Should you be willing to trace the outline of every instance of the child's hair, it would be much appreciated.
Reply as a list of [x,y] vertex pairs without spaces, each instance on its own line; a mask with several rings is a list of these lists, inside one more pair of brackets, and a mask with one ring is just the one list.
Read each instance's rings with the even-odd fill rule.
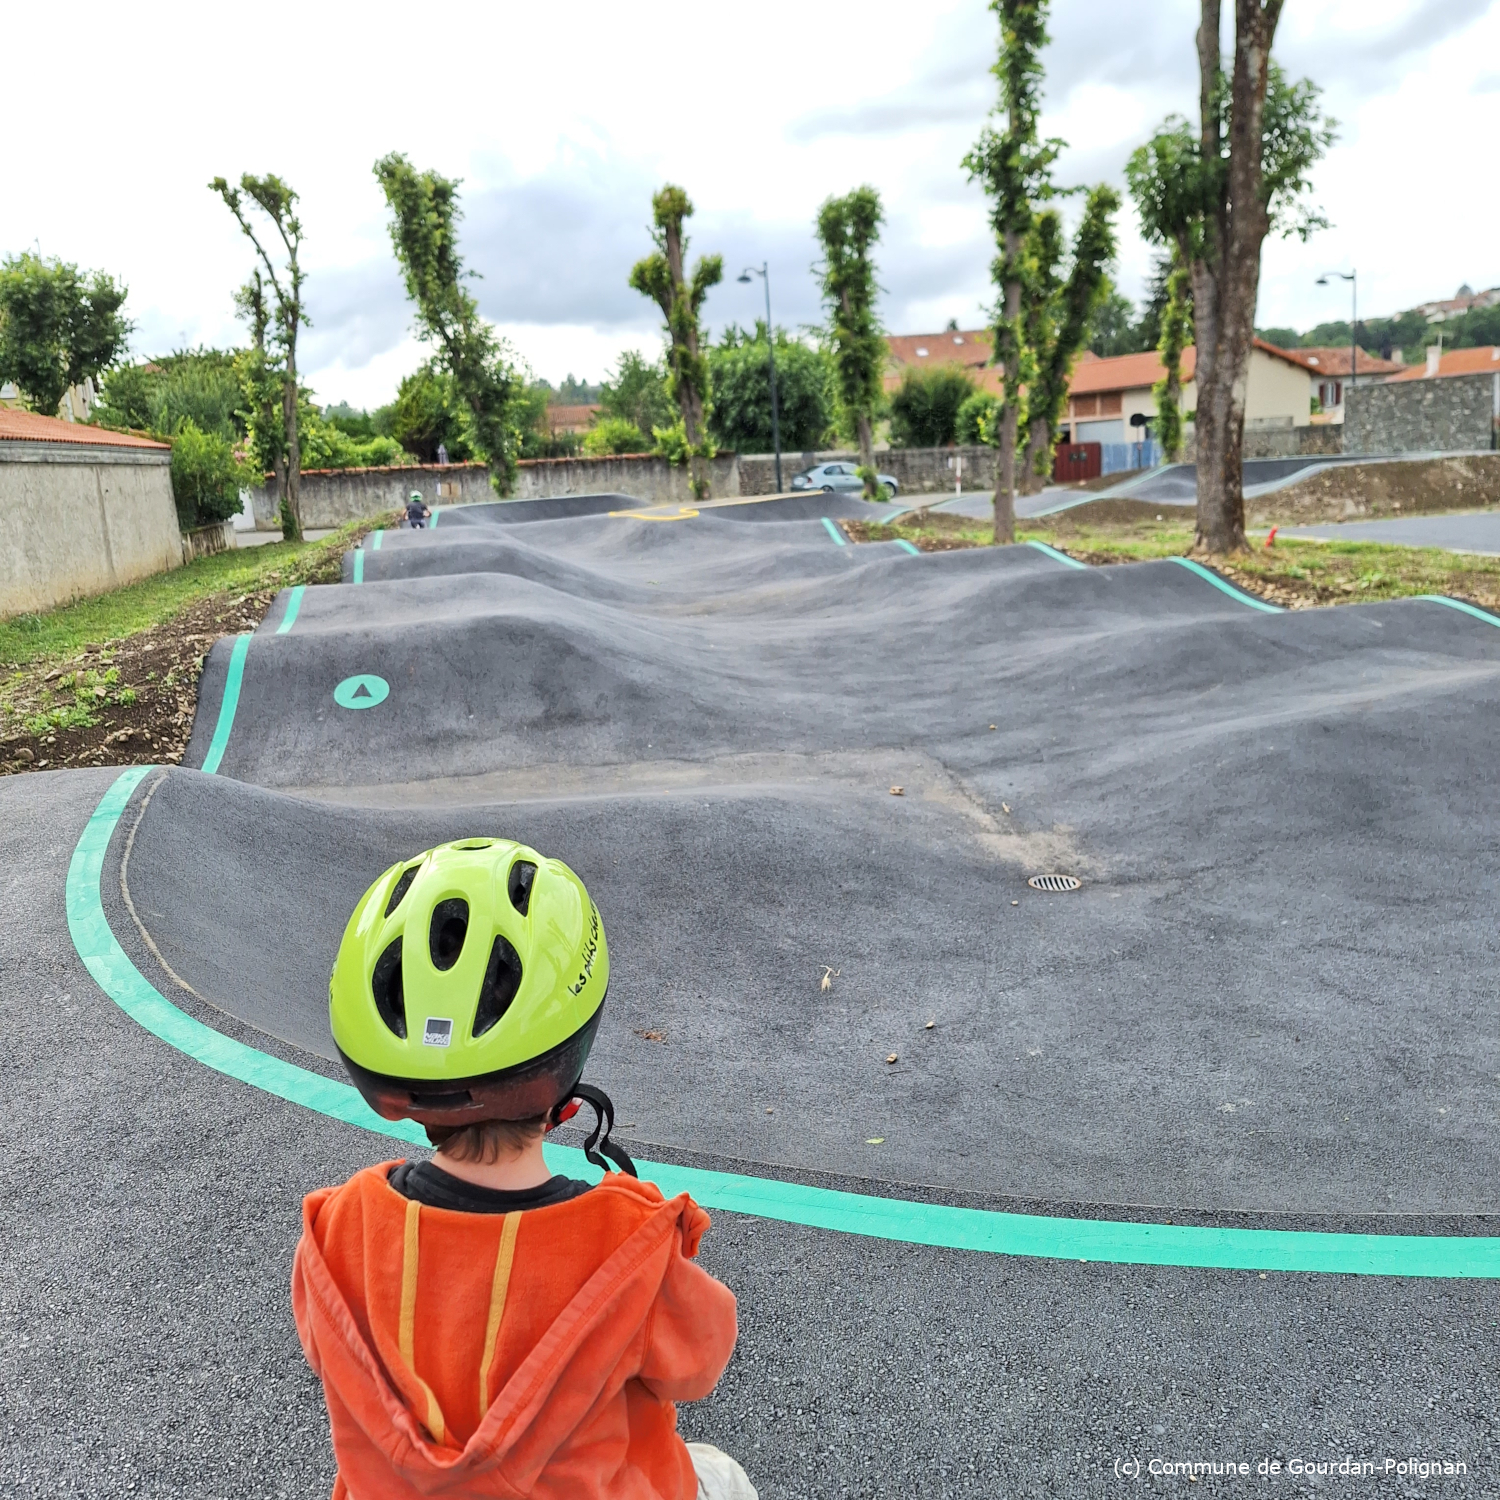
[[489,1165],[504,1157],[518,1153],[542,1135],[548,1123],[547,1114],[521,1120],[489,1120],[457,1128],[428,1126],[427,1133],[432,1145],[454,1160]]

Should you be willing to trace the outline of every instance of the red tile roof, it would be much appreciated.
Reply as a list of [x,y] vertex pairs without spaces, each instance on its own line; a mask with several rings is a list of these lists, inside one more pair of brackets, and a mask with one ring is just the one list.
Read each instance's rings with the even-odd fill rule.
[[[1453,351],[1442,356],[1436,378],[1479,373],[1500,373],[1500,345],[1475,348]],[[1393,382],[1427,378],[1425,362],[1406,367],[1402,373],[1392,377]]]
[[958,364],[969,368],[986,365],[990,359],[992,335],[990,330],[961,330],[919,335],[888,335],[887,343],[891,360],[895,365],[926,367],[934,365]]
[[546,408],[547,423],[552,432],[585,432],[593,426],[595,418],[602,409],[599,404],[568,405],[552,404]]
[[[1102,358],[1084,358],[1075,366],[1070,385],[1070,395],[1110,393],[1153,386],[1164,374],[1164,366],[1157,351]],[[1256,337],[1254,348],[1270,356],[1282,359],[1306,371],[1309,366],[1287,351]],[[1189,346],[1182,352],[1181,377],[1184,383],[1194,378],[1196,363],[1195,346]]]
[[0,408],[0,441],[29,441],[97,447],[130,447],[169,451],[171,445],[148,439],[79,423],[74,423],[14,408]]
[[[1283,351],[1294,361],[1306,366],[1319,376],[1343,377],[1348,375],[1350,366],[1350,345],[1300,348]],[[1378,358],[1361,347],[1358,351],[1357,374],[1362,375],[1393,375],[1410,367],[1396,361]]]

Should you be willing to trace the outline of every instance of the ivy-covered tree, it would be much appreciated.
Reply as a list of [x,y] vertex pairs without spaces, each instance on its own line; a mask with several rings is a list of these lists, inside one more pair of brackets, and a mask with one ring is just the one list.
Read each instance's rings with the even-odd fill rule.
[[687,241],[682,225],[695,211],[684,189],[668,183],[652,198],[653,225],[650,231],[657,250],[634,265],[629,276],[629,286],[656,302],[663,314],[667,339],[668,391],[679,411],[680,433],[655,432],[660,448],[672,458],[680,457],[689,463],[693,494],[702,499],[708,494],[708,473],[705,461],[713,452],[708,430],[711,407],[710,373],[701,345],[700,312],[708,291],[722,280],[722,256],[701,256],[689,277],[686,270]]
[[[996,124],[987,126],[963,163],[992,199],[991,220],[999,251],[992,270],[999,297],[994,328],[994,359],[1003,371],[993,532],[996,542],[1014,541],[1014,501],[1019,488],[1034,488],[1048,470],[1075,360],[1087,341],[1097,307],[1109,290],[1107,270],[1115,251],[1113,220],[1119,196],[1104,185],[1090,190],[1070,251],[1066,249],[1060,214],[1039,206],[1058,195],[1051,171],[1064,142],[1038,135],[1042,67],[1040,54],[1047,41],[1048,0],[990,0],[1000,22],[999,56],[993,70],[1001,85]],[[1017,452],[1024,431],[1024,455]]]
[[820,208],[815,225],[823,253],[820,274],[822,296],[827,316],[825,337],[834,365],[840,426],[857,439],[865,496],[874,499],[877,481],[873,441],[874,418],[881,404],[887,347],[874,305],[878,289],[873,253],[885,215],[876,189],[864,184],[842,197],[830,197]]
[[[299,260],[302,228],[296,212],[297,193],[273,173],[260,178],[246,172],[234,188],[222,177],[215,178],[208,186],[222,198],[253,247],[266,276],[262,282],[259,267],[254,274],[265,313],[266,287],[274,301],[274,359],[266,338],[270,317],[262,321],[257,346],[264,356],[259,374],[267,382],[266,391],[257,390],[252,399],[257,401],[278,382],[284,452],[282,466],[277,472],[283,536],[289,540],[301,540],[299,412],[296,354],[299,328],[311,325],[301,302],[304,279]],[[249,218],[246,201],[261,211],[279,237],[286,262],[280,272]]]
[[75,264],[27,252],[0,262],[0,384],[15,383],[29,409],[50,416],[57,414],[67,391],[87,379],[96,382],[124,351],[134,325],[121,312],[128,290],[103,272],[82,273]]
[[434,347],[437,365],[449,375],[467,414],[467,442],[474,455],[489,466],[491,483],[499,494],[508,494],[514,482],[515,463],[522,436],[524,381],[506,344],[480,315],[476,299],[462,286],[465,279],[477,273],[467,272],[457,248],[458,182],[431,171],[418,172],[403,154],[393,152],[380,159],[373,167],[392,214],[390,234],[408,294],[415,306],[417,335]]
[[1158,348],[1164,367],[1163,377],[1152,387],[1157,409],[1157,438],[1167,459],[1172,462],[1180,461],[1183,448],[1182,383],[1182,359],[1193,325],[1192,277],[1189,267],[1180,261],[1180,252],[1174,247],[1173,259],[1166,280],[1167,298],[1160,315]]
[[1027,436],[1023,474],[1027,490],[1038,490],[1050,474],[1057,432],[1066,406],[1073,367],[1086,339],[1098,302],[1108,291],[1107,267],[1117,251],[1113,221],[1121,200],[1113,189],[1100,185],[1088,193],[1082,218],[1074,237],[1066,280],[1053,269],[1062,245],[1061,224],[1051,211],[1039,215],[1028,241],[1030,249],[1027,283],[1025,334],[1033,380],[1025,395]]
[[1050,171],[1062,143],[1038,139],[1042,67],[1039,54],[1047,41],[1046,22],[1049,0],[990,0],[1000,23],[999,55],[992,70],[1001,85],[995,125],[987,125],[963,163],[972,177],[980,180],[991,201],[990,221],[999,252],[991,267],[999,298],[993,328],[993,361],[1003,372],[993,530],[997,544],[1014,541],[1014,505],[1018,478],[1017,447],[1024,395],[1036,372],[1026,341],[1022,298],[1028,270],[1025,249],[1036,218],[1036,204],[1052,195]]
[[[1334,140],[1334,122],[1319,113],[1319,89],[1308,80],[1290,83],[1270,55],[1284,0],[1235,0],[1234,50],[1227,69],[1220,47],[1222,0],[1202,0],[1197,41],[1200,78],[1199,124],[1196,133],[1186,120],[1173,116],[1131,159],[1127,174],[1146,237],[1171,249],[1177,266],[1189,270],[1195,328],[1197,545],[1214,554],[1245,547],[1242,471],[1245,398],[1263,241],[1272,230],[1304,239],[1327,222],[1307,201],[1311,169]],[[1164,358],[1169,330],[1163,327]]]

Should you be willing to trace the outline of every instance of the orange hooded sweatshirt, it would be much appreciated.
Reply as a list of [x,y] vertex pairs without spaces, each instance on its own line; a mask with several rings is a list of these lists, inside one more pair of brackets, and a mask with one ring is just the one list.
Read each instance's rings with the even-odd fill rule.
[[338,1471],[333,1500],[387,1500],[417,1496],[456,1500],[527,1496],[537,1500],[693,1500],[698,1486],[686,1445],[677,1434],[674,1402],[707,1396],[728,1362],[737,1334],[733,1293],[691,1261],[709,1217],[685,1194],[666,1201],[656,1186],[616,1174],[570,1202],[504,1214],[459,1213],[419,1204],[400,1195],[386,1180],[396,1163],[384,1163],[307,1197],[293,1272],[293,1308],[304,1352],[324,1386]]

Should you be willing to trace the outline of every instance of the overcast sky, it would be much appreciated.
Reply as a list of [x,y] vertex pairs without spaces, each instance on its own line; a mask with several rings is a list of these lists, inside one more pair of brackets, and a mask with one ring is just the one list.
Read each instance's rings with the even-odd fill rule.
[[[995,18],[979,0],[763,0],[755,6],[572,3],[566,7],[456,0],[439,7],[270,2],[255,9],[189,5],[69,7],[64,32],[49,7],[12,7],[6,19],[8,139],[0,197],[0,252],[34,247],[126,280],[139,353],[240,340],[230,295],[250,270],[250,250],[207,181],[248,171],[281,173],[301,193],[310,312],[301,361],[320,400],[380,404],[421,357],[389,246],[384,203],[370,167],[388,149],[464,181],[462,244],[481,304],[539,376],[599,378],[622,348],[659,346],[656,310],[625,284],[631,263],[648,250],[649,195],[663,180],[681,183],[694,199],[693,250],[723,253],[727,278],[707,301],[710,326],[755,318],[764,293],[734,280],[744,265],[770,260],[776,321],[797,326],[818,319],[811,220],[824,197],[867,181],[880,188],[889,218],[879,257],[885,326],[898,333],[980,324],[991,297],[985,200],[958,165],[994,101]],[[1316,174],[1317,196],[1333,225],[1308,243],[1267,243],[1258,322],[1301,327],[1348,314],[1348,288],[1315,286],[1320,271],[1358,266],[1362,312],[1375,316],[1500,280],[1500,203],[1493,189],[1495,127],[1500,115],[1500,0],[1288,0],[1276,51],[1290,73],[1320,82],[1341,140]],[[1191,114],[1196,102],[1193,0],[1054,0],[1044,131],[1068,140],[1058,180],[1120,184],[1127,154],[1172,110]],[[1119,286],[1138,298],[1151,260],[1128,211],[1122,224]]]

